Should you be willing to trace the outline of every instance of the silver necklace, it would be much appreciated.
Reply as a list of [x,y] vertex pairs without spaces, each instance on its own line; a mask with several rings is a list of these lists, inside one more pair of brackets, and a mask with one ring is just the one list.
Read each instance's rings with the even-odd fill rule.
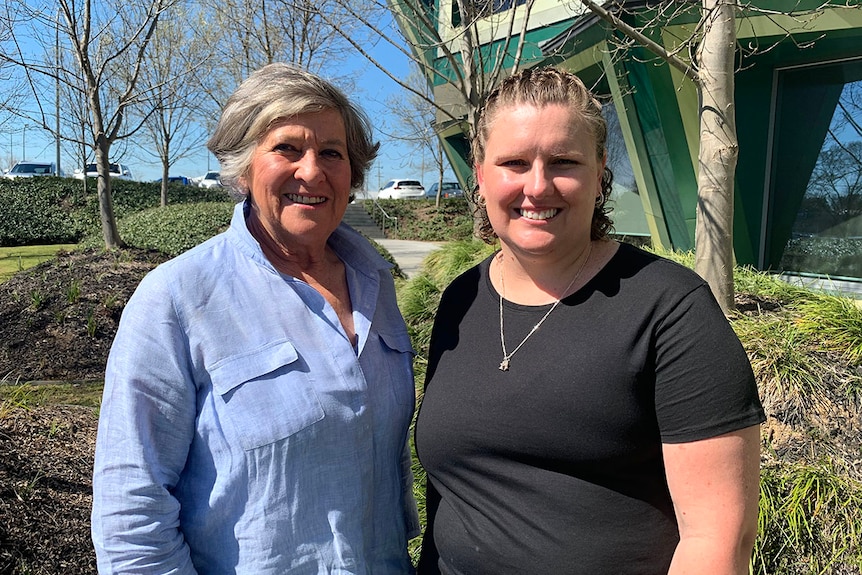
[[500,336],[503,357],[498,369],[502,371],[508,371],[511,358],[538,329],[560,303],[581,274],[587,263],[590,257],[592,244],[589,242],[587,255],[572,280],[563,291],[561,297],[556,299],[551,307],[537,323],[532,328],[524,338],[511,353],[507,353],[504,332],[503,307],[503,301],[505,294],[505,290],[502,266],[503,266],[502,253],[500,251],[499,272],[501,292],[499,296]]

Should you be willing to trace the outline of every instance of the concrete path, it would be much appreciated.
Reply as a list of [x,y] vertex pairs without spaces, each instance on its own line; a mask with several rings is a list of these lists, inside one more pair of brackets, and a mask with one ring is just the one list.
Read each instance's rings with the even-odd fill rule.
[[378,243],[386,249],[393,257],[403,272],[410,278],[415,276],[421,269],[422,262],[427,255],[434,250],[445,244],[445,242],[429,242],[408,240],[388,239],[375,239],[374,241]]

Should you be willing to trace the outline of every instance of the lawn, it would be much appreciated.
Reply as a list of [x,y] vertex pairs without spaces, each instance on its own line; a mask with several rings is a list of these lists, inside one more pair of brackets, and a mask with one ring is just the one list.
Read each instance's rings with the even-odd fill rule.
[[45,245],[10,247],[0,247],[0,282],[3,282],[19,271],[32,267],[50,259],[54,258],[58,251],[63,250],[70,250],[76,247],[76,244],[60,244],[58,245]]

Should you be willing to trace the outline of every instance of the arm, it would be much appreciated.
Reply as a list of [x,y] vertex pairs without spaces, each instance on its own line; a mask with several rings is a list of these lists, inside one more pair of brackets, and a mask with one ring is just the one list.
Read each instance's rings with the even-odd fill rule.
[[109,357],[97,439],[93,483],[92,535],[100,573],[166,573],[191,575],[195,573],[188,547],[179,528],[179,502],[171,495],[186,461],[193,432],[196,410],[194,386],[188,373],[184,339],[165,285],[145,280],[126,307]]
[[760,438],[759,426],[751,426],[741,430],[698,441],[674,444],[663,443],[663,455],[668,485],[680,530],[680,540],[669,570],[670,575],[705,573],[712,575],[745,575],[749,573],[749,563],[757,531],[759,483],[759,460]]

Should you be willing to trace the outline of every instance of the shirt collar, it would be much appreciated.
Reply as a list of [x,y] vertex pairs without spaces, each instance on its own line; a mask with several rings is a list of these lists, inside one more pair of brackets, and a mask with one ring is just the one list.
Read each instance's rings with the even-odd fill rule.
[[[360,273],[371,276],[376,275],[381,270],[393,268],[393,264],[385,260],[375,248],[368,239],[348,225],[342,222],[330,236],[327,243],[344,263]],[[277,273],[274,267],[264,255],[257,241],[252,235],[247,226],[246,218],[250,209],[250,200],[246,199],[235,206],[230,226],[235,238],[238,240],[239,248],[249,257],[268,268],[274,273]]]

